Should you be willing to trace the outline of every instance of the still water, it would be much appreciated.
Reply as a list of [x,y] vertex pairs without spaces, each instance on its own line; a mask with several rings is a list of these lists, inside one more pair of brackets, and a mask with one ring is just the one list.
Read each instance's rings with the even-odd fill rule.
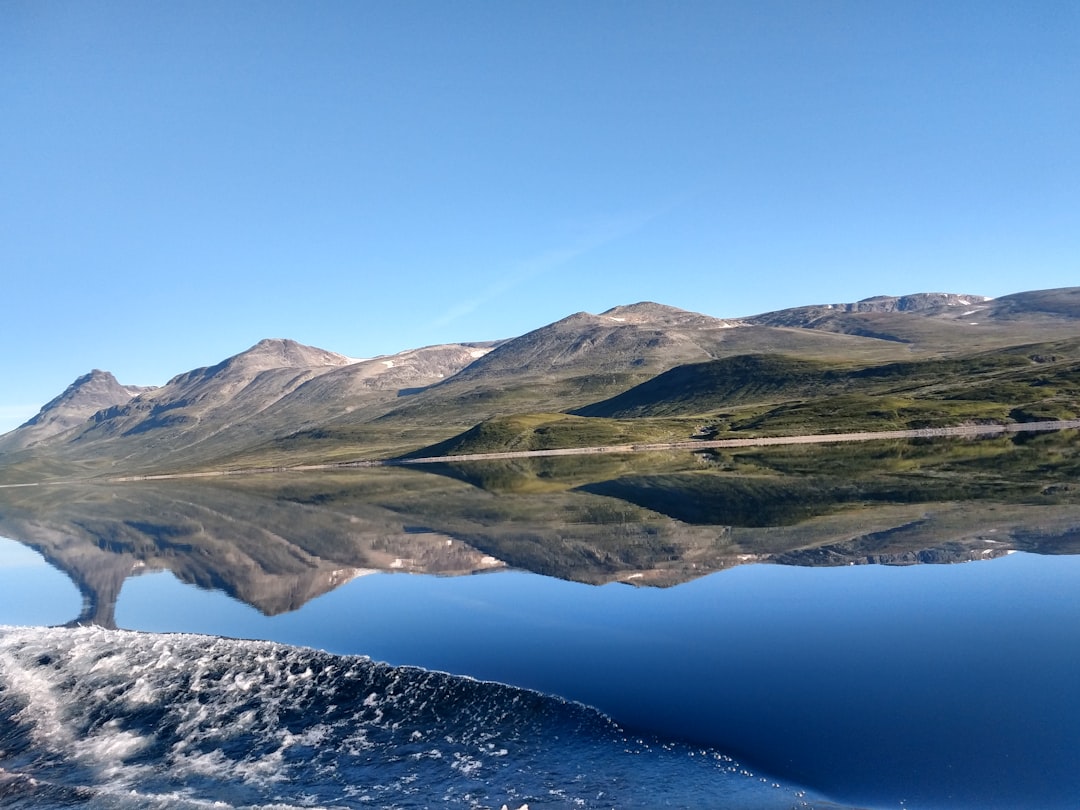
[[[127,580],[115,611],[119,627],[158,633],[195,633],[243,639],[264,639],[524,687],[596,707],[630,733],[696,745],[733,756],[743,765],[796,792],[798,786],[858,806],[957,807],[1075,807],[1077,792],[1076,754],[1080,751],[1080,557],[1021,554],[949,566],[803,568],[772,565],[746,565],[666,589],[637,588],[617,583],[596,587],[515,571],[460,577],[375,573],[360,577],[290,613],[271,618],[221,593],[181,584],[171,573],[153,573]],[[80,598],[71,583],[10,540],[0,543],[0,624],[60,624],[77,616]]]
[[0,554],[0,806],[39,808],[245,807],[692,808],[1076,808],[1080,797],[1080,489],[1075,485],[1080,438],[1065,435],[1037,443],[897,444],[865,449],[866,455],[796,451],[714,458],[607,459],[420,472],[395,470],[213,482],[34,488],[1,493]]

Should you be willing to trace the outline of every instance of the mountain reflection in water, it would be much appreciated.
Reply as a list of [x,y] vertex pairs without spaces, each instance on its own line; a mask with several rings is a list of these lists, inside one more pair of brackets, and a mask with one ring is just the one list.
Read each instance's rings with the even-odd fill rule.
[[365,572],[382,571],[461,575],[508,567],[590,584],[620,581],[641,585],[669,586],[750,561],[808,565],[943,563],[990,558],[1015,550],[1055,554],[1080,552],[1080,472],[1076,468],[1076,430],[1050,436],[958,442],[892,442],[858,448],[764,449],[728,455],[672,453],[647,456],[561,458],[430,466],[421,471],[397,468],[118,484],[0,489],[0,533],[32,547],[76,582],[86,604],[76,623],[115,626],[115,602],[126,577],[150,571],[170,570],[183,582],[223,591],[270,616],[290,611]]
[[[666,454],[397,469],[0,490],[0,533],[36,550],[78,585],[84,610],[70,622],[279,640],[527,687],[593,705],[627,727],[728,752],[778,778],[867,806],[1028,806],[1065,807],[1080,788],[1071,763],[1079,747],[1080,707],[1068,686],[1080,672],[1080,608],[1075,597],[1080,549],[1080,475],[1075,433],[1026,441],[890,443],[874,447],[760,450],[724,455]],[[1034,552],[975,566],[836,570],[852,564],[944,563],[999,558],[1013,551]],[[264,618],[233,616],[222,593],[256,608]],[[345,589],[344,583],[371,572],[434,574],[436,578],[374,575]],[[609,582],[661,587],[591,587]]]

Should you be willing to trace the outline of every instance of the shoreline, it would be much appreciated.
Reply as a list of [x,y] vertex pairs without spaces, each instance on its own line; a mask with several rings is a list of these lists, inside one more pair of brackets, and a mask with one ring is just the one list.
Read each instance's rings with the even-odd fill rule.
[[34,482],[0,485],[0,489],[51,485],[97,483],[119,483],[296,472],[328,471],[361,468],[412,466],[431,464],[599,454],[624,454],[679,450],[699,450],[784,445],[848,443],[900,439],[973,437],[1080,429],[1080,419],[1020,423],[973,425],[844,433],[808,434],[789,436],[731,438],[712,440],[690,440],[662,443],[615,445],[466,454],[411,458],[364,460],[288,466],[257,467],[236,469],[120,476],[108,478]]

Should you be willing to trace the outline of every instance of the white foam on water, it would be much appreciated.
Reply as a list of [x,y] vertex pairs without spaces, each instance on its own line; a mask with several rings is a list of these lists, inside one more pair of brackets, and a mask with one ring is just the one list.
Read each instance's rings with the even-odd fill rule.
[[72,742],[70,749],[79,761],[98,765],[103,776],[110,780],[133,778],[143,769],[136,766],[125,766],[123,762],[142,752],[151,742],[150,738],[122,729],[118,721],[113,720],[106,723],[98,730],[90,735]]
[[[275,644],[186,635],[160,635],[91,629],[0,628],[0,767],[18,767],[20,778],[49,780],[98,797],[87,806],[123,810],[147,807],[287,808],[353,805],[427,807],[439,796],[448,797],[444,804],[489,810],[505,802],[515,807],[559,794],[561,806],[649,807],[650,791],[680,790],[668,766],[729,792],[748,789],[730,759],[710,754],[700,767],[676,744],[661,749],[624,737],[619,729],[591,709],[518,689],[411,668],[394,668],[359,657],[337,656]],[[597,799],[598,778],[608,787],[637,781],[645,795]],[[719,805],[782,808],[790,805],[756,803]],[[6,729],[3,717],[12,717],[18,729]]]

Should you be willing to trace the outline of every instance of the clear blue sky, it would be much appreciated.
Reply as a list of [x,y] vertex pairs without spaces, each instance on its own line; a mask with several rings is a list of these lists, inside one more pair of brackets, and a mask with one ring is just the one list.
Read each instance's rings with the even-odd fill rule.
[[513,336],[575,312],[649,299],[718,316],[740,316],[791,306],[930,290],[987,294],[1080,284],[1080,4],[1073,0],[695,2],[688,0],[424,2],[125,2],[6,0],[0,6],[0,288],[3,297],[0,431],[12,428],[91,367],[108,369],[128,384],[161,384],[176,373],[216,362],[267,337],[286,337],[358,357],[432,344]]

